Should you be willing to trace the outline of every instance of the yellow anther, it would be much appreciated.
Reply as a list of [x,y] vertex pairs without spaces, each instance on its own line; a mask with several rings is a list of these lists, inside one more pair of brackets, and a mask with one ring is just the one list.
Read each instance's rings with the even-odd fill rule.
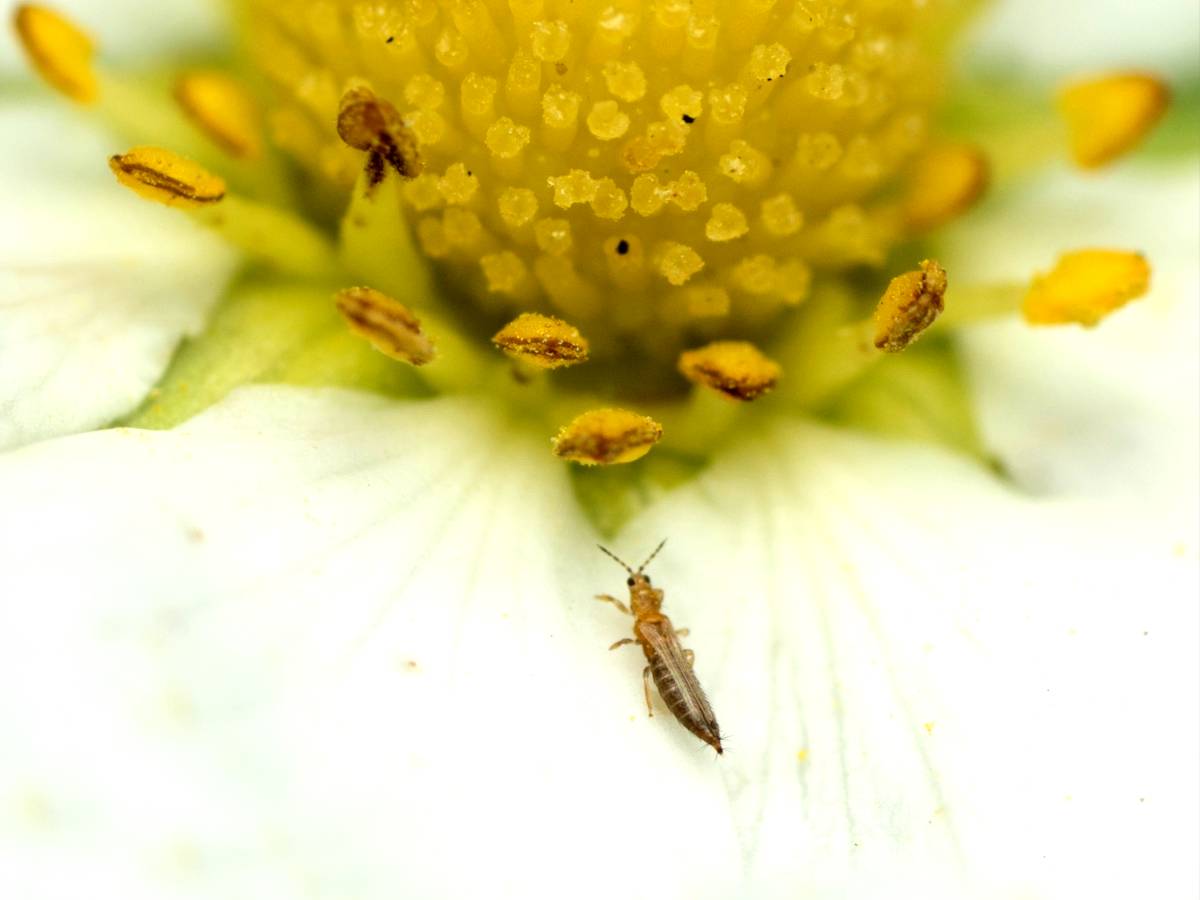
[[543,252],[553,255],[562,255],[568,253],[572,247],[571,227],[569,221],[559,218],[548,218],[537,221],[534,227],[535,239],[539,247]]
[[751,401],[772,390],[782,375],[782,368],[751,343],[740,341],[719,341],[681,354],[678,361],[678,369],[689,381],[740,401]]
[[605,408],[584,413],[562,428],[553,441],[554,452],[559,457],[587,465],[628,463],[641,458],[661,439],[663,431],[661,426],[651,418],[618,408]]
[[531,138],[531,132],[529,128],[518,124],[508,117],[501,117],[486,131],[485,142],[490,151],[500,159],[510,159],[520,154],[529,143]]
[[508,294],[515,294],[529,277],[527,268],[521,258],[511,251],[506,250],[499,253],[486,255],[479,260],[489,291]]
[[668,119],[677,120],[687,124],[692,124],[701,116],[703,105],[703,94],[685,84],[680,84],[663,95],[660,100],[660,107]]
[[1161,80],[1147,73],[1128,72],[1112,74],[1068,86],[1060,95],[1060,107],[1068,125],[1072,154],[1077,164],[1086,169],[1101,167],[1135,147],[1163,116],[1169,101],[1170,91]]
[[681,210],[687,212],[692,212],[698,209],[708,198],[707,186],[696,172],[687,170],[680,174],[680,177],[666,186],[666,199]]
[[433,343],[422,331],[419,320],[402,304],[393,298],[369,287],[355,287],[342,290],[334,297],[337,307],[355,334],[366,339],[378,350],[391,358],[418,366],[431,362],[437,356]]
[[1036,276],[1022,306],[1025,319],[1032,324],[1045,325],[1072,323],[1093,327],[1109,314],[1127,303],[1144,295],[1149,288],[1151,271],[1148,262],[1141,254],[1123,251],[1092,249],[1071,252],[1061,255],[1053,271]]
[[559,20],[534,22],[531,30],[530,39],[533,55],[544,62],[558,62],[564,59],[569,51],[571,40],[570,28],[566,22]]
[[761,213],[763,224],[768,233],[776,237],[787,237],[797,232],[804,226],[804,213],[798,209],[792,196],[786,192],[768,198],[762,202]]
[[347,92],[341,99],[337,121],[337,130],[341,139],[351,147],[368,152],[367,169],[371,183],[375,184],[382,180],[384,164],[390,165],[401,177],[410,178],[421,173],[422,164],[415,136],[392,104],[376,96],[369,88],[357,87]]
[[535,313],[526,313],[519,316],[499,331],[492,339],[493,343],[511,357],[545,369],[553,369],[577,364],[588,360],[589,343],[575,327],[560,319]]
[[876,308],[873,318],[875,331],[874,344],[878,349],[891,353],[900,352],[909,346],[933,323],[944,308],[944,298],[948,283],[945,270],[935,261],[925,260],[920,263],[920,269],[893,278]]
[[252,159],[262,156],[263,144],[259,114],[254,101],[236,80],[219,71],[198,71],[185,74],[177,81],[175,89],[176,99],[187,114],[213,141],[234,157]]
[[968,144],[936,146],[924,154],[914,164],[903,206],[905,217],[911,227],[918,230],[927,230],[940,225],[964,213],[981,197],[987,187],[989,172],[987,160],[980,149]]
[[518,229],[532,221],[538,210],[538,202],[534,192],[526,188],[509,187],[504,190],[497,199],[498,210],[503,221],[511,229]]
[[112,156],[109,161],[110,167],[120,182],[142,197],[171,207],[200,207],[215,203],[223,199],[226,193],[226,185],[223,179],[190,160],[165,149],[150,147],[136,147],[126,153]]
[[25,4],[17,7],[14,17],[14,26],[21,43],[31,63],[49,84],[72,99],[82,103],[93,103],[98,98],[98,81],[92,67],[94,45],[89,36],[69,20],[55,12],[37,5]]
[[[438,190],[447,204],[460,205],[469,203],[476,194],[479,187],[479,180],[462,162],[450,164],[443,176],[438,181]],[[409,182],[407,186],[414,182]]]

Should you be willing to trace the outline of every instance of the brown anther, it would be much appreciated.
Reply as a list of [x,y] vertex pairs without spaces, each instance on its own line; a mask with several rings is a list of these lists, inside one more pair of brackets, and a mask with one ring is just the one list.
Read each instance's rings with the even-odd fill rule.
[[562,428],[553,441],[554,453],[561,458],[588,465],[602,465],[627,463],[641,458],[662,438],[662,426],[648,417],[618,408],[604,408],[584,413]]
[[935,261],[923,260],[919,270],[908,272],[893,278],[876,308],[873,319],[875,329],[874,346],[885,352],[894,353],[902,351],[912,344],[924,331],[930,327],[943,310],[948,281],[945,270]]
[[433,343],[422,331],[419,321],[408,308],[395,299],[369,287],[355,287],[341,290],[335,297],[336,306],[354,333],[366,339],[378,350],[391,358],[418,366],[431,362],[437,356]]
[[782,369],[777,363],[766,356],[753,343],[737,341],[719,341],[681,354],[678,361],[679,371],[694,384],[703,386],[740,401],[751,401],[773,390],[782,374]]
[[252,98],[236,80],[220,71],[196,71],[187,73],[180,77],[175,86],[175,98],[184,111],[208,137],[231,155],[238,158],[253,159],[261,156],[263,144],[258,111]]
[[368,152],[366,168],[370,186],[378,184],[384,176],[384,163],[405,178],[413,178],[421,173],[423,166],[415,136],[391,103],[375,95],[368,87],[358,87],[350,90],[342,97],[337,120],[337,130],[340,137],[349,147]]
[[226,193],[226,185],[223,179],[190,160],[168,150],[154,147],[136,147],[126,153],[110,156],[109,165],[119,181],[143,198],[174,207],[199,207],[221,202]]
[[524,313],[500,330],[492,339],[493,343],[511,357],[531,364],[540,368],[551,369],[573,365],[587,360],[589,351],[588,342],[576,328],[563,320],[536,313]]
[[13,21],[19,39],[31,63],[49,84],[72,99],[82,103],[90,103],[96,100],[99,92],[97,79],[92,67],[94,47],[90,37],[67,18],[42,6],[31,4],[22,4],[16,8]]

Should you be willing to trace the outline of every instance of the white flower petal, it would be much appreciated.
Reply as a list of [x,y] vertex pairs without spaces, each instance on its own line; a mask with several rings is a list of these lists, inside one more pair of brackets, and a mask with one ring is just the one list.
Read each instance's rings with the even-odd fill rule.
[[[41,835],[17,828],[19,840],[86,848],[123,871],[96,870],[92,877],[114,887],[127,869],[178,887],[190,883],[210,896],[545,897],[580,879],[583,896],[612,895],[627,886],[633,837],[651,815],[654,842],[674,860],[697,855],[685,871],[662,866],[638,872],[642,887],[671,896],[731,893],[739,859],[718,768],[694,740],[663,717],[645,721],[636,651],[609,655],[605,649],[630,623],[590,594],[617,581],[575,506],[564,471],[542,440],[511,432],[465,400],[402,405],[346,392],[247,389],[172,433],[113,431],[40,444],[4,457],[0,480],[4,617],[3,684],[36,687],[3,693],[0,730],[0,797],[38,796],[58,814]],[[186,871],[165,871],[176,856],[193,862]]]
[[0,107],[0,133],[12,136],[0,151],[0,178],[6,199],[0,215],[0,449],[99,426],[137,407],[160,377],[181,337],[198,334],[232,271],[236,258],[222,243],[173,211],[143,202],[115,185],[104,161],[114,148],[108,137],[78,122],[66,108]]
[[24,851],[25,868],[0,873],[36,885],[68,860],[95,888],[135,896],[577,897],[1078,896],[1077,888],[1136,887],[1155,895],[1187,881],[1195,781],[1195,567],[1153,523],[1131,535],[1116,508],[1023,500],[967,462],[932,449],[899,446],[791,424],[754,436],[645,517],[614,549],[633,558],[670,537],[652,572],[688,642],[730,742],[719,761],[667,716],[644,717],[637,650],[604,651],[629,623],[590,594],[620,588],[624,575],[599,553],[547,448],[464,400],[397,404],[350,393],[246,389],[173,433],[109,432],[45,443],[2,458],[0,586],[7,646],[0,659],[0,833]]
[[966,57],[976,64],[1004,66],[1026,74],[1061,74],[1083,70],[1105,70],[1123,67],[1152,68],[1163,73],[1177,72],[1185,76],[1194,72],[1196,63],[1196,37],[1200,30],[1200,11],[1192,0],[1156,0],[1133,7],[1121,0],[1093,0],[1086,5],[1043,2],[1039,0],[1002,0],[987,7]]
[[1152,294],[1111,316],[1093,331],[1072,327],[1032,328],[1015,319],[969,330],[964,343],[986,444],[1023,488],[1040,493],[1089,497],[1112,495],[1148,512],[1193,521],[1200,423],[1200,375],[1196,343],[1200,270],[1195,250],[1200,243],[1200,173],[1190,164],[1171,168],[1130,167],[1098,179],[1056,174],[996,202],[986,215],[971,218],[948,236],[943,261],[961,283],[1020,280],[1051,268],[1059,251],[1090,246],[1135,249],[1145,253],[1153,266]]
[[1187,849],[1196,841],[1198,683],[1194,650],[1197,621],[1196,523],[1182,533],[1175,524],[1130,519],[1123,504],[1049,503],[1021,498],[970,462],[934,448],[893,445],[799,425],[780,425],[724,457],[709,473],[650,512],[621,543],[630,550],[672,537],[653,573],[678,624],[691,626],[698,667],[730,739],[720,768],[746,855],[751,896],[833,896],[1064,897],[1145,894],[1183,896],[1196,879]]

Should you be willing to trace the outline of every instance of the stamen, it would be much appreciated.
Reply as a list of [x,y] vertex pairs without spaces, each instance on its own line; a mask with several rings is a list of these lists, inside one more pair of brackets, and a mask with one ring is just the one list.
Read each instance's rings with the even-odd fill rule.
[[94,44],[89,36],[68,19],[46,8],[31,4],[17,6],[14,17],[14,25],[22,46],[34,67],[49,84],[72,99],[85,104],[94,102],[99,96],[98,81],[92,66]]
[[200,207],[221,201],[226,195],[226,182],[194,162],[167,150],[151,147],[136,147],[126,153],[112,156],[109,161],[110,167],[120,182],[142,197],[171,207]]
[[431,362],[437,356],[433,343],[422,331],[420,322],[412,312],[397,300],[369,287],[356,287],[342,290],[335,296],[335,303],[354,333],[366,339],[378,350],[391,358],[418,366]]
[[695,384],[704,386],[736,400],[751,401],[772,390],[776,385],[782,373],[781,367],[763,354],[751,342],[717,341],[698,349],[682,352],[678,362],[679,371]]
[[314,227],[289,212],[228,193],[224,180],[196,163],[171,151],[153,147],[139,147],[111,157],[108,164],[120,182],[145,199],[184,211],[234,245],[280,270],[310,277],[330,275],[336,268],[334,253],[326,238]]
[[341,99],[337,121],[338,136],[350,147],[368,152],[366,167],[371,185],[377,185],[383,178],[383,163],[387,164],[403,178],[411,178],[420,174],[423,168],[416,137],[392,104],[374,94],[368,87],[359,87],[349,90]]
[[588,360],[589,343],[575,327],[560,319],[535,313],[524,313],[500,330],[492,339],[494,344],[511,357],[544,369],[553,369],[577,364]]
[[974,205],[986,190],[989,177],[988,161],[979,148],[966,144],[935,147],[920,157],[914,165],[903,205],[903,211],[910,228],[923,231],[937,227],[963,214]]
[[1163,116],[1170,98],[1169,88],[1159,79],[1149,73],[1127,72],[1108,75],[1069,86],[1060,94],[1060,107],[1069,128],[1072,155],[1079,166],[1086,169],[1099,168],[1119,157],[1136,146]]
[[263,142],[258,111],[253,100],[237,81],[222,72],[214,71],[198,71],[183,75],[176,84],[175,93],[176,99],[187,114],[211,139],[234,157],[245,159],[256,159],[262,155]]
[[604,408],[584,413],[562,428],[553,441],[554,452],[558,457],[587,465],[606,465],[632,462],[644,456],[662,437],[662,427],[651,418],[618,408]]
[[1023,313],[1026,320],[1035,325],[1075,323],[1093,328],[1104,318],[1127,303],[1144,295],[1149,289],[1151,269],[1147,261],[1140,253],[1093,249],[1070,252],[1060,257],[1053,271],[1036,276],[1024,300]]
[[943,309],[947,282],[946,272],[937,262],[925,260],[920,263],[920,270],[905,273],[892,279],[875,311],[873,319],[875,331],[874,346],[885,352],[894,353],[902,351],[912,344],[936,319]]

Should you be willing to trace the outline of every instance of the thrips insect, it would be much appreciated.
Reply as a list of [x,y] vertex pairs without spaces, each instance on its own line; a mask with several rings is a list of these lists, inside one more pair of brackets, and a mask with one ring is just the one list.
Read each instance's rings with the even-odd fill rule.
[[643,671],[643,684],[648,712],[653,716],[649,682],[651,676],[665,704],[683,726],[721,754],[723,750],[719,727],[711,707],[693,671],[694,652],[681,647],[678,637],[688,635],[688,629],[675,630],[668,617],[661,612],[664,595],[663,590],[654,588],[644,570],[665,544],[665,539],[635,571],[609,550],[601,546],[601,550],[628,571],[629,607],[608,594],[597,595],[596,599],[611,603],[625,613],[634,616],[634,638],[624,638],[611,645],[610,650],[629,644],[638,643],[643,650],[648,664]]

